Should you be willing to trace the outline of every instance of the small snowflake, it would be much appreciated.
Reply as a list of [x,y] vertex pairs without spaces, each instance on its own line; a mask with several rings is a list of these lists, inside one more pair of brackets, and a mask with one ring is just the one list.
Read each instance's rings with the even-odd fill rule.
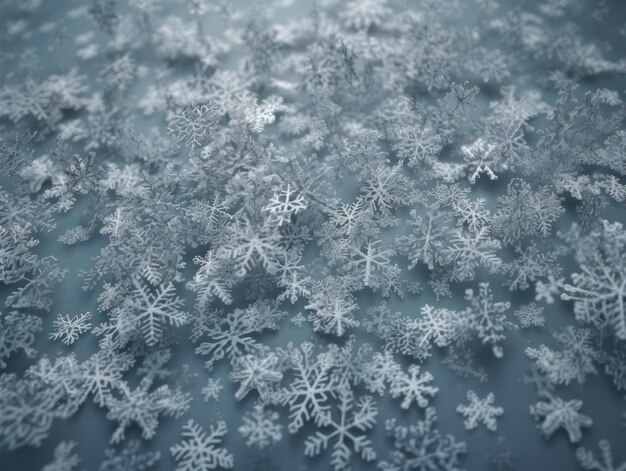
[[287,185],[286,190],[281,190],[280,192],[273,195],[272,199],[267,206],[262,209],[269,212],[272,215],[278,226],[282,226],[282,224],[291,220],[291,216],[299,213],[299,211],[307,208],[307,202],[303,197],[291,188],[291,185]]
[[470,109],[475,107],[474,102],[475,96],[479,94],[480,88],[477,86],[470,86],[466,80],[463,84],[457,84],[453,82],[450,87],[450,91],[444,96],[443,103],[446,110],[451,116],[455,116],[461,119],[465,120]]
[[555,296],[558,298],[563,288],[565,279],[563,278],[556,279],[553,275],[549,275],[547,281],[548,282],[537,281],[535,285],[536,294],[535,301],[544,301],[549,304],[553,304],[555,300]]
[[303,312],[297,312],[299,313],[289,320],[293,324],[297,327],[301,327],[305,323],[307,319],[306,318],[302,313]]
[[277,423],[279,416],[278,412],[265,410],[264,404],[256,404],[252,410],[244,415],[243,420],[243,425],[238,429],[242,436],[246,438],[246,445],[251,446],[253,445],[261,449],[266,447],[271,444],[279,442],[282,437],[281,425]]
[[52,323],[56,330],[49,335],[49,338],[55,340],[61,339],[62,342],[67,345],[73,344],[81,334],[89,330],[91,326],[91,316],[90,311],[86,313],[71,317],[68,315],[64,316],[58,315],[56,320]]
[[193,102],[190,106],[177,113],[172,113],[168,118],[169,125],[167,129],[172,136],[176,139],[176,143],[182,143],[191,148],[192,152],[196,147],[200,147],[207,138],[212,138],[217,128],[218,119],[217,112],[217,108],[213,105],[198,105]]
[[207,402],[210,400],[218,400],[220,393],[224,386],[221,383],[221,379],[214,380],[209,377],[207,386],[202,388],[202,392],[205,402]]
[[274,354],[269,354],[263,357],[252,355],[247,355],[240,358],[235,361],[233,370],[230,376],[231,380],[242,383],[235,394],[235,399],[240,400],[244,398],[251,390],[256,389],[262,396],[272,383],[278,382],[282,379],[283,375],[278,369],[278,357]]
[[497,431],[497,424],[496,419],[505,412],[501,407],[494,406],[495,396],[493,393],[489,393],[483,400],[479,398],[474,391],[470,390],[467,393],[468,405],[459,405],[456,410],[465,417],[464,425],[467,430],[475,429],[481,421],[489,431]]
[[495,172],[500,170],[499,154],[495,145],[487,142],[484,139],[480,138],[470,145],[465,145],[460,148],[463,155],[464,160],[473,171],[469,178],[470,183],[475,184],[480,175],[486,173],[490,180],[497,180],[498,178]]
[[533,302],[522,306],[521,308],[514,312],[514,315],[518,320],[522,328],[527,328],[533,326],[543,326],[545,322],[543,315],[544,308],[540,306]]
[[414,400],[419,407],[425,407],[429,404],[427,396],[433,396],[438,392],[438,388],[430,384],[434,378],[428,371],[419,375],[419,366],[415,365],[411,365],[408,370],[408,375],[402,373],[398,374],[391,380],[390,391],[391,396],[395,398],[401,395],[405,397],[400,405],[404,409],[408,409]]

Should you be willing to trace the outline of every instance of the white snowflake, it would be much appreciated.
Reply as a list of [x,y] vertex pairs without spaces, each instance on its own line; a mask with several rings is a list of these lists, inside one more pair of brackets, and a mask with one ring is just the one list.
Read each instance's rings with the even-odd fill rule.
[[497,180],[498,178],[494,171],[500,164],[500,154],[497,149],[496,145],[486,142],[483,138],[479,138],[472,145],[465,145],[461,147],[464,159],[473,170],[473,172],[468,179],[473,185],[482,173],[486,173],[491,180]]
[[545,319],[543,315],[544,307],[539,306],[535,303],[530,303],[523,306],[514,312],[514,315],[518,320],[522,328],[526,328],[534,326],[543,326],[545,322]]
[[390,395],[394,398],[401,396],[405,396],[400,406],[404,409],[408,409],[414,400],[420,408],[428,407],[428,400],[427,396],[433,396],[438,392],[438,388],[430,384],[434,378],[429,372],[419,374],[420,368],[416,365],[411,365],[408,370],[408,375],[401,372],[391,379],[390,390]]
[[540,429],[547,440],[554,432],[560,428],[564,428],[571,443],[578,442],[582,437],[581,427],[588,427],[593,424],[593,420],[589,417],[578,412],[583,407],[583,401],[575,399],[569,401],[565,401],[546,392],[546,400],[539,401],[535,404],[530,406],[530,414],[537,420],[541,420]]
[[328,352],[323,352],[315,356],[313,352],[313,347],[312,343],[305,342],[298,348],[291,347],[282,353],[293,372],[294,378],[287,386],[280,389],[271,397],[273,403],[290,407],[288,430],[291,433],[295,433],[309,420],[313,419],[316,425],[321,426],[327,425],[330,420],[330,408],[329,399],[335,396],[338,386],[338,378],[331,374],[334,363],[333,357]]
[[177,113],[172,113],[168,118],[168,130],[175,138],[177,143],[183,143],[192,149],[201,146],[206,139],[212,137],[217,128],[218,116],[216,106],[203,104],[199,105],[193,103]]
[[214,425],[210,426],[208,435],[204,430],[191,419],[183,426],[183,441],[171,447],[170,451],[177,463],[176,471],[205,471],[218,468],[233,468],[234,464],[233,455],[225,449],[220,447],[221,438],[227,433],[227,427],[225,421],[219,421]]
[[282,438],[282,426],[277,423],[279,416],[278,412],[266,410],[263,404],[256,404],[251,411],[246,413],[243,418],[243,425],[239,427],[239,431],[246,440],[246,446],[255,446],[261,449],[266,447],[271,444],[279,442]]
[[286,190],[282,190],[278,193],[274,194],[269,204],[263,208],[263,209],[271,214],[279,226],[286,222],[290,222],[291,216],[307,208],[307,202],[303,197],[291,188],[291,185],[287,185]]
[[213,400],[217,400],[223,387],[221,383],[221,379],[214,380],[209,377],[207,385],[202,388],[202,393],[205,401],[207,402],[212,399]]
[[55,330],[54,332],[50,333],[49,338],[55,340],[61,339],[64,344],[69,345],[73,344],[79,337],[83,333],[89,330],[91,326],[91,315],[89,311],[72,317],[68,316],[58,315],[57,318],[53,323]]
[[177,327],[187,323],[187,314],[181,310],[184,302],[174,294],[176,290],[174,286],[171,282],[159,285],[154,293],[143,282],[133,279],[134,288],[128,301],[129,307],[134,311],[136,321],[142,324],[142,329],[147,345],[155,345],[162,335],[162,323],[166,322]]
[[490,344],[495,357],[500,359],[504,354],[499,342],[505,339],[504,330],[514,328],[516,326],[508,320],[505,313],[511,306],[511,302],[493,302],[493,295],[488,283],[480,283],[478,295],[471,289],[466,289],[465,298],[472,305],[466,311],[469,316],[472,328],[477,332],[478,336],[484,344]]
[[343,387],[339,392],[339,402],[338,406],[339,416],[337,420],[331,418],[327,424],[332,430],[328,432],[318,431],[305,440],[305,455],[313,457],[318,455],[329,446],[330,441],[334,441],[333,450],[331,454],[331,464],[334,470],[340,470],[349,469],[349,461],[353,451],[359,453],[363,461],[373,461],[376,456],[371,440],[366,437],[364,431],[373,428],[376,422],[377,408],[375,403],[370,396],[365,396],[356,401],[351,391]]
[[456,410],[465,417],[464,424],[466,429],[469,430],[476,428],[482,422],[489,431],[497,431],[497,424],[496,419],[505,412],[501,407],[494,406],[495,396],[493,393],[489,393],[484,399],[479,398],[474,391],[470,390],[467,393],[468,405],[459,405]]
[[237,381],[241,383],[239,388],[235,394],[235,399],[240,400],[244,398],[252,389],[256,389],[262,397],[271,384],[278,382],[282,379],[283,375],[278,369],[278,359],[275,354],[271,353],[265,356],[246,355],[234,361],[234,367],[230,377],[232,381]]

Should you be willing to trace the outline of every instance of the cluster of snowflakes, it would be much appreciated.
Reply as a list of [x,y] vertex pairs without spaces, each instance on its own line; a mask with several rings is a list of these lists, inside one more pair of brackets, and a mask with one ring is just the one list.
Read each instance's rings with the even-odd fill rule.
[[[508,339],[524,329],[551,332],[553,342],[526,347],[527,381],[536,387],[536,402],[526,405],[546,439],[559,432],[578,444],[592,421],[571,383],[583,384],[589,375],[607,374],[617,391],[626,391],[626,231],[621,222],[626,204],[626,139],[623,89],[592,88],[592,77],[622,79],[626,65],[565,19],[586,14],[601,26],[609,21],[611,1],[542,0],[511,9],[511,2],[472,0],[480,18],[474,26],[459,24],[464,1],[320,0],[288,18],[292,1],[278,0],[239,5],[236,1],[97,0],[62,13],[61,19],[46,21],[52,1],[0,2],[2,65],[0,74],[0,279],[4,288],[0,318],[0,443],[4,453],[44,443],[56,421],[70,418],[92,400],[115,425],[100,471],[144,470],[172,458],[180,471],[242,467],[245,460],[229,451],[222,440],[237,433],[250,449],[270,449],[287,434],[297,434],[306,457],[321,456],[324,469],[461,470],[467,444],[436,428],[434,361],[458,376],[468,400],[455,408],[467,429],[496,430],[504,410],[493,393],[477,394],[465,380],[488,381],[487,369],[473,358],[485,353],[504,363]],[[236,384],[234,399],[250,405],[237,423],[190,414],[190,381],[202,381],[204,401],[218,400],[227,381]],[[81,293],[58,293],[66,277],[80,277],[83,289],[97,296],[97,310],[59,314],[54,300]],[[167,417],[181,418],[180,440],[162,454],[124,436],[136,429],[147,442]],[[572,451],[583,470],[616,471],[609,440],[601,440],[598,454],[576,444]],[[82,469],[74,441],[61,441],[45,471],[68,471]],[[79,253],[94,240],[102,247],[84,270],[72,270],[71,262],[49,255],[60,243],[69,247],[60,253]],[[409,409],[420,411],[418,422],[378,421],[378,403],[385,395],[396,405],[398,419]],[[172,360],[175,352],[190,349],[205,362],[204,378]],[[500,470],[515,467],[513,455],[500,437],[491,463]],[[554,327],[543,313],[560,302],[572,312],[567,325]],[[387,450],[377,447],[370,433],[383,426],[388,434]],[[529,301],[516,309],[502,295],[503,289]],[[47,38],[40,48],[15,47],[35,37]],[[95,353],[76,350],[91,339],[98,344]],[[34,347],[58,344],[54,356]],[[445,308],[447,299],[457,299],[465,308]],[[79,34],[68,33],[72,24],[86,25]]]

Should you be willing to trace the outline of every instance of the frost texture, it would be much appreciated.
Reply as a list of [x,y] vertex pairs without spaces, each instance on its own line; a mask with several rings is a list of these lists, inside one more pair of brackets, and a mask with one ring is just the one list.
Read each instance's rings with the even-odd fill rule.
[[[21,469],[124,471],[138,469],[326,469],[438,470],[559,468],[576,459],[583,469],[622,471],[615,435],[626,389],[626,171],[624,9],[622,2],[573,0],[419,0],[264,0],[104,0],[53,2],[3,0],[0,10],[0,468]],[[524,438],[534,433],[582,444],[576,451],[549,440],[544,448]],[[586,435],[606,438],[591,452]],[[489,430],[479,441],[467,438],[483,426]]]

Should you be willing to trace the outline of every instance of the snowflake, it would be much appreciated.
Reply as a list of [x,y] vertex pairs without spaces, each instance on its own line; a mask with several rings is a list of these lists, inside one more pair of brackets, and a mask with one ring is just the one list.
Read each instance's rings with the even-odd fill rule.
[[556,332],[552,335],[562,347],[562,351],[555,351],[542,344],[538,349],[529,347],[524,351],[528,357],[536,361],[540,372],[555,384],[563,384],[568,385],[572,380],[576,380],[579,384],[583,384],[587,374],[597,374],[594,363],[600,356],[592,344],[592,332],[588,329],[580,329],[569,325],[561,332]]
[[96,0],[88,10],[88,12],[100,28],[105,32],[112,34],[115,32],[120,23],[120,19],[115,9],[115,0]]
[[286,190],[281,190],[281,192],[273,195],[272,199],[266,207],[262,208],[270,213],[279,226],[286,222],[290,222],[292,215],[298,214],[298,212],[307,208],[307,201],[299,194],[291,189],[291,185],[287,185]]
[[385,348],[395,352],[399,352],[405,355],[409,355],[420,360],[428,358],[431,354],[431,345],[428,339],[428,334],[420,335],[420,326],[418,320],[406,317],[399,317],[393,319],[381,334],[382,339],[385,341]]
[[558,428],[564,428],[571,443],[578,442],[582,437],[582,433],[581,428],[591,426],[593,422],[591,418],[578,412],[583,407],[583,401],[577,399],[566,401],[558,397],[545,393],[547,401],[540,401],[535,404],[530,406],[530,412],[533,417],[538,420],[542,420],[540,428],[547,440]]
[[263,131],[266,125],[271,124],[275,121],[277,112],[284,111],[288,109],[283,103],[283,98],[276,95],[270,95],[261,105],[257,104],[256,98],[243,98],[241,102],[242,106],[241,108],[245,116],[245,120],[248,124],[252,132],[259,134]]
[[313,311],[309,316],[315,331],[321,331],[328,334],[333,334],[337,336],[343,336],[347,328],[359,326],[359,322],[354,319],[353,313],[358,307],[350,295],[342,295],[331,287],[329,288],[320,290],[312,296],[309,304],[304,308]]
[[446,111],[452,116],[456,116],[465,120],[470,109],[475,107],[474,102],[475,96],[479,93],[480,89],[478,86],[469,87],[469,83],[467,81],[462,84],[457,84],[453,82],[451,85],[451,89],[444,97],[443,101]]
[[553,277],[560,275],[561,269],[557,261],[558,254],[557,251],[542,252],[537,249],[535,242],[532,242],[524,251],[518,246],[516,249],[517,256],[513,261],[503,264],[501,271],[503,275],[508,275],[508,279],[503,282],[501,286],[507,286],[510,291],[518,290],[525,290],[530,286],[529,282],[533,282],[539,278],[548,277]]
[[455,215],[458,219],[457,226],[464,227],[471,232],[475,233],[487,227],[492,216],[486,206],[486,201],[484,198],[480,198],[473,200],[463,198],[454,202],[452,206]]
[[600,244],[599,249],[585,264],[581,264],[581,273],[572,274],[573,285],[564,285],[565,293],[561,294],[561,299],[574,301],[574,311],[577,319],[582,322],[592,322],[598,325],[611,324],[617,337],[626,340],[626,310],[625,306],[626,290],[626,234],[621,223],[611,224],[604,220],[601,232],[594,231],[594,235]]
[[626,462],[624,462],[620,465],[615,465],[614,463],[612,450],[610,444],[607,440],[600,440],[599,445],[602,459],[602,463],[596,460],[593,453],[583,447],[578,448],[575,455],[577,460],[582,468],[586,470],[601,471],[626,471]]
[[[277,283],[284,290],[277,298],[278,301],[282,301],[286,299],[290,300],[291,304],[295,304],[299,297],[310,296],[311,292],[309,288],[310,282],[310,278],[302,275],[300,271],[291,270],[286,270]],[[291,318],[293,323],[295,318]],[[304,317],[302,321],[306,320]]]
[[111,439],[111,443],[119,443],[124,439],[126,429],[133,421],[142,429],[142,438],[149,439],[155,435],[158,424],[158,415],[163,414],[178,417],[186,411],[191,398],[189,394],[178,391],[172,391],[166,384],[150,392],[149,389],[152,383],[149,379],[143,379],[135,390],[131,390],[129,386],[123,383],[119,385],[118,390],[121,396],[117,397],[110,395],[106,398],[106,406],[109,410],[106,418],[118,421],[119,425]]
[[346,264],[346,269],[355,271],[358,275],[365,287],[375,287],[379,285],[381,280],[396,266],[390,264],[389,257],[394,255],[394,251],[391,249],[382,250],[377,247],[380,241],[369,241],[364,249],[352,249],[351,254],[353,258]]
[[421,471],[463,471],[458,467],[460,455],[466,452],[466,442],[457,442],[452,435],[443,435],[434,426],[436,419],[435,408],[429,407],[425,409],[425,419],[408,427],[396,424],[395,419],[386,421],[386,427],[387,435],[393,438],[395,449],[389,453],[389,460],[379,462],[378,467],[383,471],[408,471],[412,470]]
[[400,406],[404,409],[408,409],[414,400],[418,406],[423,408],[428,405],[428,398],[425,396],[433,396],[438,392],[438,388],[430,384],[434,378],[428,371],[419,375],[419,366],[415,365],[411,365],[408,370],[408,375],[401,372],[395,376],[391,378],[391,382],[389,391],[391,396],[395,398],[399,396],[405,396]]
[[306,318],[303,314],[302,312],[298,312],[297,314],[290,319],[290,322],[299,328],[303,326],[307,319]]
[[11,284],[20,281],[36,265],[36,256],[28,250],[37,245],[39,241],[30,237],[29,229],[15,225],[7,229],[0,226],[0,280],[6,284]]
[[38,260],[29,276],[23,278],[27,283],[20,287],[6,298],[5,306],[18,309],[25,308],[35,308],[49,311],[52,305],[53,301],[54,286],[62,280],[69,271],[66,269],[62,269],[58,266],[56,257],[48,256]]
[[493,224],[505,244],[510,244],[518,241],[526,237],[547,237],[551,234],[552,223],[558,219],[565,210],[561,205],[561,199],[548,187],[540,187],[537,191],[533,190],[530,184],[520,178],[515,178],[510,181],[505,195],[498,197],[498,209],[495,215]]
[[183,441],[171,447],[170,451],[177,463],[176,471],[204,471],[219,468],[233,468],[234,464],[233,455],[225,449],[219,446],[223,436],[227,433],[227,427],[225,421],[219,421],[214,425],[210,426],[208,435],[204,430],[191,419],[183,426]]
[[295,434],[308,420],[313,419],[316,425],[321,426],[327,425],[331,421],[329,398],[334,397],[338,388],[338,379],[331,374],[334,366],[334,360],[329,353],[323,352],[315,356],[313,352],[313,345],[305,342],[298,348],[291,348],[281,352],[293,373],[294,379],[287,386],[280,389],[271,396],[272,403],[289,406],[289,418],[288,431]]
[[474,279],[475,275],[475,270],[481,265],[490,271],[490,273],[494,273],[500,268],[502,261],[495,253],[501,249],[501,244],[498,240],[490,237],[488,228],[484,227],[475,232],[457,229],[450,235],[450,240],[449,245],[441,250],[441,255],[451,272],[451,279],[459,281],[469,281]]
[[510,302],[493,302],[493,296],[489,287],[489,283],[479,283],[479,293],[476,295],[472,289],[466,290],[465,299],[471,303],[471,307],[466,310],[470,318],[471,328],[477,332],[479,337],[484,344],[491,344],[494,357],[501,358],[503,355],[502,347],[497,343],[505,339],[504,330],[515,327],[507,318],[504,312],[508,310],[511,306]]
[[72,471],[78,466],[81,461],[79,455],[72,453],[77,444],[72,441],[68,442],[64,441],[58,444],[54,452],[54,461],[46,465],[42,468],[42,471]]
[[457,335],[464,324],[462,317],[457,312],[443,308],[435,308],[427,304],[420,309],[420,315],[417,321],[417,327],[419,334],[419,338],[422,345],[427,342],[428,344],[433,343],[439,347],[444,347],[450,344]]
[[203,230],[208,232],[209,235],[218,233],[224,223],[232,218],[228,211],[230,208],[230,202],[222,197],[218,191],[215,191],[211,200],[207,201],[193,201],[187,211],[188,216],[192,222],[200,226]]
[[447,242],[451,234],[448,225],[450,221],[450,216],[446,213],[435,210],[429,210],[423,217],[415,210],[411,210],[409,224],[414,227],[413,232],[409,235],[399,237],[396,242],[401,252],[407,254],[410,262],[408,268],[412,269],[420,262],[425,263],[432,271],[441,256],[441,251]]
[[83,333],[89,330],[91,326],[91,316],[90,312],[89,312],[71,317],[67,314],[66,316],[58,315],[56,320],[52,323],[56,330],[49,335],[49,338],[55,340],[61,339],[64,344],[69,345],[73,344],[79,337]]
[[475,169],[468,179],[473,185],[482,173],[486,173],[490,180],[497,180],[498,178],[495,171],[500,171],[500,156],[496,146],[487,142],[482,138],[478,138],[472,145],[465,145],[460,148],[464,159],[470,167]]
[[230,376],[230,380],[242,382],[235,394],[235,399],[240,400],[248,394],[252,389],[256,389],[262,397],[266,394],[269,387],[274,383],[281,381],[283,376],[278,369],[278,359],[275,354],[271,353],[265,356],[246,355],[234,361],[234,368]]
[[376,405],[371,397],[365,396],[355,401],[352,392],[346,388],[340,388],[338,395],[339,405],[338,403],[339,417],[336,421],[332,417],[325,425],[333,430],[329,432],[316,431],[315,435],[309,436],[305,441],[305,456],[316,456],[326,449],[331,441],[335,441],[331,455],[331,464],[334,470],[340,470],[348,468],[352,450],[360,455],[364,461],[373,461],[377,457],[371,441],[362,433],[374,427],[376,421],[377,409]]
[[202,392],[205,402],[208,402],[210,399],[214,400],[218,400],[220,393],[224,386],[221,383],[221,379],[214,380],[209,377],[207,385],[202,388]]
[[198,270],[191,281],[187,283],[186,287],[197,294],[197,305],[199,309],[205,309],[215,297],[219,298],[224,304],[228,305],[232,303],[233,299],[231,292],[233,283],[229,276],[225,276],[221,273],[223,265],[216,255],[214,251],[208,251],[204,257],[195,256],[193,260],[195,265],[199,265]]
[[80,367],[74,355],[64,357],[60,356],[53,362],[44,357],[26,371],[23,378],[18,378],[15,373],[11,373],[0,375],[0,408],[3,412],[0,416],[0,446],[13,450],[25,445],[39,446],[48,435],[54,419],[58,418],[67,419],[75,413],[84,399],[80,393]]
[[58,238],[58,241],[64,244],[69,245],[73,245],[79,242],[83,242],[89,240],[91,236],[90,229],[79,225],[65,231],[65,233]]
[[470,390],[467,393],[468,405],[459,405],[456,410],[465,417],[464,424],[466,429],[469,430],[476,428],[481,421],[489,431],[497,431],[497,424],[496,419],[504,413],[504,409],[493,405],[495,398],[494,394],[490,393],[483,399],[479,398],[474,391]]
[[37,352],[32,346],[35,340],[35,334],[42,330],[42,320],[36,316],[15,311],[12,311],[4,316],[0,311],[0,370],[7,366],[5,360],[15,352],[22,350],[29,358],[33,358]]
[[127,352],[115,352],[106,341],[101,344],[103,348],[83,363],[82,373],[81,377],[82,383],[82,391],[84,395],[93,394],[94,402],[100,406],[104,406],[111,393],[111,389],[116,389],[123,386],[122,375],[134,365],[135,361],[134,355]]
[[420,164],[435,162],[435,158],[443,148],[443,142],[441,137],[429,122],[423,125],[415,125],[403,126],[396,131],[397,137],[397,142],[393,145],[393,149],[401,160],[408,159],[408,167],[419,167]]
[[523,306],[514,312],[514,315],[518,320],[522,328],[526,328],[534,326],[543,326],[545,322],[545,319],[543,315],[544,307],[539,306],[535,303],[530,303]]
[[187,314],[180,310],[184,302],[175,295],[175,287],[171,282],[159,285],[156,289],[156,293],[151,292],[150,288],[135,278],[132,280],[134,288],[127,301],[128,306],[134,313],[136,321],[142,324],[142,331],[148,345],[155,345],[162,335],[162,330],[161,323],[166,322],[177,327],[187,323]]
[[363,182],[363,198],[368,204],[374,213],[383,217],[389,217],[390,213],[394,208],[406,206],[411,202],[411,197],[412,181],[401,172],[402,167],[398,165],[391,167],[381,165],[374,170],[369,170]]
[[401,367],[394,359],[393,354],[388,350],[383,353],[376,352],[372,357],[371,360],[366,362],[363,366],[362,377],[365,385],[368,390],[382,396],[386,389],[386,383],[390,383],[399,375],[403,374]]
[[279,416],[278,412],[265,410],[264,404],[255,404],[252,410],[244,415],[243,420],[243,425],[239,427],[239,431],[246,440],[246,446],[255,446],[262,449],[273,443],[279,442],[282,438],[281,425],[277,423]]
[[231,236],[226,246],[220,248],[220,254],[230,259],[234,259],[237,270],[235,274],[242,277],[254,267],[260,264],[270,273],[275,272],[280,256],[284,254],[280,244],[280,236],[276,230],[268,225],[258,226],[250,223],[246,218],[231,226]]
[[19,170],[31,163],[33,151],[28,146],[38,132],[22,131],[24,132],[4,133],[0,138],[0,170],[7,170],[8,175],[13,175]]
[[267,348],[252,338],[252,334],[268,329],[273,330],[278,330],[278,322],[284,317],[286,313],[275,308],[267,302],[258,302],[245,309],[236,309],[224,316],[218,313],[207,316],[203,315],[200,321],[196,323],[196,334],[191,338],[195,340],[203,335],[209,336],[209,341],[203,342],[196,349],[196,353],[210,356],[204,366],[211,372],[215,362],[227,355],[231,362],[247,354],[261,355]]
[[559,295],[560,290],[564,287],[564,278],[557,279],[553,274],[549,274],[547,278],[547,282],[545,282],[538,280],[535,285],[535,290],[536,294],[535,301],[544,301],[549,304],[554,304],[554,297]]
[[218,121],[217,108],[213,105],[204,104],[200,105],[193,103],[191,105],[176,113],[171,113],[168,119],[169,125],[167,129],[175,138],[177,143],[182,143],[191,148],[192,151],[203,144],[207,138],[211,139],[217,129]]

